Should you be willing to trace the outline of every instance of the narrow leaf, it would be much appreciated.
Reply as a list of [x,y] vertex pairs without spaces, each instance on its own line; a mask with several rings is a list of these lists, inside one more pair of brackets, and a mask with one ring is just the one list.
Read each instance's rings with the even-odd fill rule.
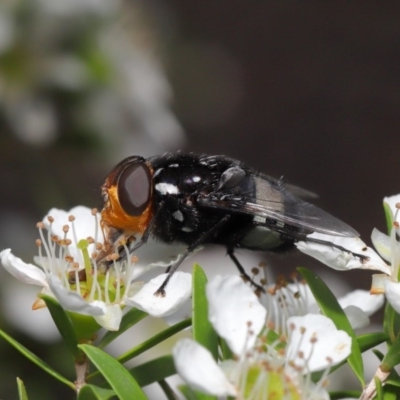
[[123,366],[111,356],[95,346],[85,345],[79,345],[79,347],[87,356],[90,360],[105,378],[120,400],[129,400],[133,399],[138,400],[143,400],[148,399],[136,381],[124,366]]
[[180,391],[184,396],[186,400],[198,400],[197,392],[194,392],[190,387],[186,385],[179,386],[179,388]]
[[373,332],[375,333],[370,333],[358,336],[357,339],[358,344],[360,348],[361,353],[363,353],[368,350],[388,340],[388,336],[386,333],[380,332]]
[[78,400],[107,400],[111,398],[116,396],[116,394],[113,390],[104,388],[101,388],[97,386],[87,384],[83,386],[79,392],[78,396]]
[[346,398],[358,398],[361,396],[361,392],[359,391],[349,390],[345,390],[343,391],[339,391],[329,392],[330,400],[338,400]]
[[382,362],[381,367],[384,371],[389,371],[393,369],[396,365],[400,364],[400,336],[399,336],[392,345],[389,349],[384,358]]
[[39,297],[44,300],[48,309],[65,343],[75,359],[79,362],[83,360],[83,354],[78,348],[78,338],[70,317],[68,315],[61,305],[59,304],[57,300],[50,296],[44,294],[40,294]]
[[74,383],[69,381],[38,357],[25,347],[19,343],[10,336],[0,329],[0,336],[2,337],[24,356],[51,376],[68,386],[74,390],[76,389]]
[[379,400],[384,400],[383,394],[382,383],[379,379],[380,378],[375,377],[374,379],[376,388],[376,399]]
[[393,227],[393,214],[390,207],[387,203],[384,202],[383,205],[385,216],[386,223],[387,227],[388,235],[390,235],[392,227]]
[[[400,378],[398,374],[394,368],[393,371],[392,369],[388,378],[385,382],[385,385],[390,385],[394,387],[399,388],[400,388]],[[400,389],[396,389],[398,390]]]
[[[193,274],[192,272],[193,282],[192,313],[193,323],[192,329],[193,339],[195,340],[211,352],[215,360],[217,360],[218,354],[218,337],[211,324],[208,317],[208,302],[206,294],[206,290],[207,278],[202,268],[197,263],[193,267]],[[202,400],[216,400],[216,397],[197,392],[196,395],[197,399]]]
[[108,331],[98,343],[97,347],[103,348],[114,340],[120,335],[132,326],[140,321],[148,315],[148,314],[136,308],[131,308],[123,317],[121,321],[120,326],[118,331]]
[[299,271],[309,286],[323,314],[330,318],[336,325],[337,329],[345,331],[352,339],[351,353],[347,359],[349,364],[363,387],[365,386],[363,365],[360,348],[356,337],[351,325],[336,298],[325,283],[313,272],[305,268],[298,268]]
[[393,387],[385,384],[384,389],[384,395],[383,399],[386,400],[398,400],[399,398],[399,391],[397,387]]
[[139,345],[133,348],[127,352],[119,356],[117,359],[119,362],[123,363],[139,355],[158,344],[164,341],[170,337],[191,325],[191,319],[186,319],[166,329],[150,338]]
[[230,349],[225,340],[221,338],[219,338],[219,344],[222,355],[222,359],[225,360],[229,359],[233,359],[234,356],[232,351]]
[[176,371],[172,355],[166,355],[132,368],[129,371],[137,382],[141,387],[146,386],[152,383],[160,381],[172,375],[176,374]]
[[[141,354],[151,348],[164,341],[170,337],[191,325],[191,319],[187,319],[176,324],[168,328],[152,337],[139,345],[124,353],[116,358],[120,363],[124,363]],[[97,376],[99,372],[97,371],[89,375],[87,379],[90,380]]]
[[17,377],[17,378],[18,396],[19,400],[28,400],[28,397],[25,386],[23,382],[20,378]]
[[372,351],[376,357],[377,357],[379,361],[382,361],[384,357],[384,354],[380,351],[376,349],[373,349]]
[[390,346],[390,344],[396,340],[397,334],[400,330],[400,316],[393,308],[390,304],[391,303],[387,302],[385,307],[383,323],[384,328],[384,332],[389,336],[390,340],[389,342],[388,340],[388,346]]
[[158,382],[165,395],[167,399],[168,400],[179,400],[170,386],[165,380],[162,380]]
[[211,352],[215,360],[217,360],[218,354],[218,337],[211,324],[208,317],[208,303],[206,295],[206,290],[207,278],[202,268],[196,263],[193,268],[193,295],[192,299],[193,309],[193,324],[192,328],[193,334],[193,339],[195,340]]

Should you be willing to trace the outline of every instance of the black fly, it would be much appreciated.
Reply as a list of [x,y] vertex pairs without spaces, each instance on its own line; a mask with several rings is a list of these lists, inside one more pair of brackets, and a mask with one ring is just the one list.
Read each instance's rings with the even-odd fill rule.
[[339,247],[329,242],[307,238],[313,232],[345,237],[359,237],[358,233],[348,225],[315,206],[301,199],[310,192],[291,186],[285,186],[282,182],[246,166],[243,162],[222,156],[174,153],[166,154],[145,159],[139,156],[128,157],[117,165],[108,176],[102,188],[105,203],[102,212],[102,222],[111,251],[115,251],[121,238],[128,242],[130,238],[140,235],[140,240],[131,244],[130,252],[145,244],[150,235],[164,243],[183,243],[188,246],[180,260],[170,267],[168,276],[155,294],[165,296],[165,288],[171,276],[185,258],[199,246],[214,244],[225,246],[230,257],[242,275],[260,289],[246,273],[234,254],[236,248],[273,252],[282,252],[292,248],[297,241],[314,241],[328,246]]

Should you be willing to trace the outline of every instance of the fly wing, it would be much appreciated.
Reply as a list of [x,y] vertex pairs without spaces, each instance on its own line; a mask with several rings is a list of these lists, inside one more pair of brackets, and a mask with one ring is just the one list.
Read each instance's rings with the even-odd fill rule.
[[345,223],[319,208],[299,198],[286,188],[281,182],[268,177],[264,175],[246,174],[240,182],[234,187],[223,185],[213,193],[200,195],[198,196],[197,201],[200,206],[215,208],[232,212],[238,212],[266,218],[282,223],[289,226],[300,228],[309,233],[317,232],[329,235],[345,237],[358,237],[359,235],[355,230]]

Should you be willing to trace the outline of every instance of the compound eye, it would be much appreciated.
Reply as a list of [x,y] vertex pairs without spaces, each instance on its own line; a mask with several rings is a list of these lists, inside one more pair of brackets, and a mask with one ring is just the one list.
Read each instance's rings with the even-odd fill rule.
[[151,191],[151,174],[149,169],[146,164],[137,162],[131,165],[124,170],[121,175],[118,182],[118,197],[121,206],[126,213],[131,216],[139,216],[143,213],[150,201]]

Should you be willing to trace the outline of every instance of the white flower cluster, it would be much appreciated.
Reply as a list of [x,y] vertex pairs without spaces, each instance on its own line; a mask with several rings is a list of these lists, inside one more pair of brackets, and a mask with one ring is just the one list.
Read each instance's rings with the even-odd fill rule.
[[173,351],[177,371],[193,389],[215,396],[233,396],[239,399],[266,399],[270,398],[285,399],[330,399],[325,388],[325,373],[317,384],[313,384],[310,378],[312,372],[324,370],[328,372],[331,367],[346,359],[351,350],[351,338],[343,331],[337,330],[332,321],[325,316],[314,314],[287,318],[288,337],[282,337],[270,344],[267,339],[268,331],[265,324],[268,312],[261,304],[251,289],[237,276],[224,277],[216,276],[207,286],[207,296],[209,303],[209,318],[218,335],[225,340],[234,355],[234,360],[228,360],[217,364],[209,351],[193,340],[185,339],[178,342]]
[[[211,395],[241,399],[265,399],[275,396],[280,399],[327,399],[326,378],[331,368],[346,359],[351,351],[351,338],[343,331],[338,330],[330,319],[322,315],[307,285],[296,281],[292,284],[281,281],[267,289],[265,294],[256,293],[238,276],[223,276],[213,276],[207,286],[207,296],[209,307],[209,319],[220,338],[224,340],[233,355],[233,359],[218,362],[207,349],[192,339],[182,339],[174,346],[173,353],[177,371],[192,388]],[[124,306],[134,306],[158,317],[170,316],[187,301],[191,294],[191,275],[178,271],[171,277],[165,297],[153,296],[167,275],[162,274],[145,284],[136,280],[139,276],[155,267],[167,267],[177,261],[186,247],[157,244],[151,241],[131,254],[125,245],[125,257],[110,257],[107,262],[97,262],[99,253],[105,249],[98,212],[79,205],[68,212],[52,209],[38,226],[40,237],[37,242],[39,254],[35,259],[36,265],[26,263],[13,255],[9,248],[0,252],[0,259],[4,268],[21,281],[42,287],[42,292],[55,297],[65,310],[91,316],[102,326],[110,330],[118,330]],[[374,228],[372,241],[379,254],[367,246],[358,238],[350,238],[310,236],[336,244],[340,247],[331,247],[310,241],[297,243],[298,249],[316,258],[335,269],[347,270],[357,268],[378,270],[385,273],[374,276],[371,293],[358,290],[339,300],[354,330],[369,324],[369,316],[383,305],[383,292],[396,311],[400,313],[400,223],[399,219],[400,199],[399,195],[383,199],[392,227],[390,234],[386,235]],[[322,371],[320,380],[314,384],[310,375],[316,371]],[[42,307],[44,303],[39,298],[34,304],[34,308]]]

